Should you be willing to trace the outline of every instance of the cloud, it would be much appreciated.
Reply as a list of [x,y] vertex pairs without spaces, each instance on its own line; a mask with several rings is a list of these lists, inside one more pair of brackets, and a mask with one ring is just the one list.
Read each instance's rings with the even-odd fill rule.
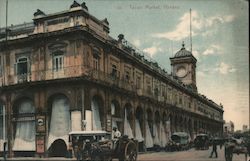
[[[231,15],[220,16],[220,15],[208,17],[201,16],[196,10],[192,11],[192,36],[200,35],[205,36],[207,36],[215,33],[214,28],[215,27],[224,23],[232,22],[235,18],[235,16]],[[182,40],[189,36],[190,34],[190,16],[189,12],[187,12],[179,19],[179,23],[176,26],[174,30],[167,32],[160,33],[156,33],[152,35],[153,37],[169,39],[169,40],[176,41]]]
[[193,50],[192,53],[195,58],[200,61],[199,59],[200,55],[200,54],[197,50]]
[[236,71],[236,68],[233,67],[228,64],[227,64],[223,62],[222,62],[218,65],[217,66],[215,69],[215,71],[219,72],[220,73],[225,75],[229,73],[232,73]]
[[201,71],[197,71],[197,76],[201,77],[205,77],[207,75],[205,73]]
[[209,46],[210,47],[206,49],[202,54],[203,55],[215,55],[222,54],[223,50],[223,48],[222,47],[218,45],[213,44]]
[[162,52],[163,51],[162,48],[155,46],[151,46],[153,47],[145,48],[143,51],[143,52],[148,53],[151,58],[158,52]]
[[136,47],[140,47],[141,45],[141,41],[138,39],[133,39],[132,44],[136,46]]

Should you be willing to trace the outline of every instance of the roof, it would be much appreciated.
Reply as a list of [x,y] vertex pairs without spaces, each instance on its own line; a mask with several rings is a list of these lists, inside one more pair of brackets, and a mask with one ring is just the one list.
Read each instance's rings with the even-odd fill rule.
[[183,42],[182,47],[177,53],[176,53],[174,57],[180,57],[193,56],[191,52],[185,49],[185,45]]
[[190,136],[185,132],[176,132],[172,134],[172,136],[175,135],[182,137]]

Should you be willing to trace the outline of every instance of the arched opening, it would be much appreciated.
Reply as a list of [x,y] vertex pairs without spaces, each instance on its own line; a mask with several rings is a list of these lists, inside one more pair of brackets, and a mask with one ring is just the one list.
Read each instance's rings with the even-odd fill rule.
[[179,122],[177,115],[175,115],[174,120],[174,125],[175,131],[173,132],[178,132],[179,131],[178,120]]
[[170,136],[173,131],[174,133],[174,128],[173,130],[174,124],[173,115],[171,114],[169,114],[170,128]]
[[143,151],[144,149],[143,145],[144,139],[143,135],[144,136],[145,136],[143,132],[143,110],[140,106],[138,107],[137,107],[135,115],[135,137],[137,141],[138,139],[139,145],[139,151]]
[[13,109],[13,117],[15,121],[13,125],[14,133],[14,142],[13,147],[14,155],[17,156],[33,156],[36,148],[35,147],[35,136],[36,132],[35,125],[35,108],[33,102],[28,98],[22,98],[15,102],[12,111]]
[[193,135],[193,130],[192,123],[191,119],[188,119],[188,130],[192,140],[193,138],[194,140]]
[[122,129],[122,122],[121,115],[121,111],[118,101],[114,100],[112,101],[111,102],[111,108],[112,124],[112,128],[115,127],[117,127],[120,132]]
[[90,116],[89,118],[88,116],[87,123],[88,126],[89,122],[91,126],[92,124],[91,130],[102,130],[104,126],[103,123],[104,125],[104,112],[103,101],[100,97],[96,95],[96,96],[93,97],[91,101],[92,121]]
[[[55,141],[59,139],[63,140],[68,146],[68,140],[69,136],[68,135],[71,130],[70,127],[71,127],[70,110],[70,104],[69,100],[66,96],[61,94],[59,94],[52,96],[49,100],[49,134],[47,148],[50,151],[55,152],[60,151],[60,146],[56,146],[61,142],[55,142]],[[52,143],[54,143],[54,141],[56,144],[52,146]]]
[[125,106],[124,111],[125,109],[124,114],[124,135],[126,135],[130,138],[134,138],[134,137],[131,125],[133,125],[133,110],[131,104],[127,103]]
[[179,122],[178,120],[179,124],[179,131],[184,132],[184,128],[182,127],[184,127],[183,123],[183,119],[181,115],[179,118]]
[[160,120],[161,120],[160,116],[159,111],[156,111],[155,114],[154,119],[155,117],[153,124],[153,137],[154,145],[156,146],[160,146],[160,136],[159,138],[160,130]]
[[167,116],[165,112],[163,112],[162,117],[160,124],[160,137],[161,147],[165,147],[167,143],[168,139],[168,134],[169,136],[168,132],[167,127],[168,129],[168,120]]
[[153,130],[153,125],[152,121],[153,123],[152,115],[152,111],[149,109],[147,109],[146,114],[145,126],[146,130],[146,134],[145,138],[146,148],[152,148],[154,143],[153,142],[153,136],[152,138]]
[[58,139],[54,141],[51,145],[49,149],[48,148],[49,157],[66,157],[67,155],[67,146],[64,140],[60,139]]

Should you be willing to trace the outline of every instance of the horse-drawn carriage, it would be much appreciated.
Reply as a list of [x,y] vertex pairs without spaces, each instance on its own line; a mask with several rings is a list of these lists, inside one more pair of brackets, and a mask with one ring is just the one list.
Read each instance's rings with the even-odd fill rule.
[[78,160],[98,160],[109,161],[115,158],[119,159],[119,161],[136,161],[137,157],[137,144],[138,144],[136,140],[130,139],[125,135],[116,140],[112,140],[111,138],[111,134],[105,131],[77,131],[75,132],[71,132],[70,135],[70,140],[72,144],[74,157],[75,156]]

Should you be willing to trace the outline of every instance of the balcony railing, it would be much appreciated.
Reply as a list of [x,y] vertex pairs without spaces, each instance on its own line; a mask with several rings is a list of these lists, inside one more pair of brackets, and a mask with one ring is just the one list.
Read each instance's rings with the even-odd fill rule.
[[105,83],[111,86],[113,86],[131,91],[135,89],[133,83],[130,82],[124,78],[125,79],[122,79],[116,76],[114,76],[108,73],[98,70],[96,70],[88,66],[78,65],[74,66],[70,66],[55,70],[55,69],[42,70],[38,71],[32,71],[28,73],[17,75],[10,75],[6,78],[0,77],[0,86],[6,86],[10,85],[21,84],[29,82],[36,82],[41,81],[52,80],[68,78],[72,78],[86,76],[91,79]]
[[115,86],[120,88],[125,89],[129,91],[134,91],[135,89],[133,83],[130,83],[128,80],[122,79],[116,76],[111,75],[113,74],[106,73],[102,71],[96,70],[92,70],[89,72],[89,76],[93,79],[97,80],[98,81],[102,81],[112,86]]

